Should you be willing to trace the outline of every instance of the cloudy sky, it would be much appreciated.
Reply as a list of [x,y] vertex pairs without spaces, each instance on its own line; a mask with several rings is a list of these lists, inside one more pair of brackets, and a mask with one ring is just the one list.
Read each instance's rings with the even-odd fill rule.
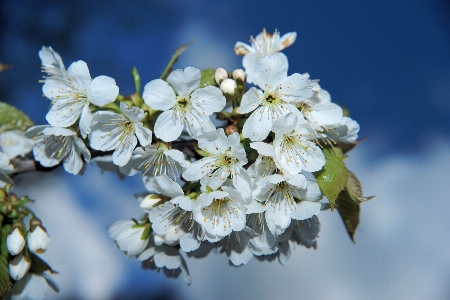
[[36,124],[44,124],[49,102],[42,98],[38,53],[42,45],[51,46],[60,53],[66,65],[81,59],[88,63],[92,76],[107,75],[115,78],[123,95],[134,91],[129,70],[135,65],[140,72],[143,84],[158,77],[175,49],[194,38],[195,42],[180,58],[177,67],[224,67],[229,70],[241,67],[241,58],[234,55],[233,47],[237,40],[246,42],[265,28],[270,32],[277,28],[281,33],[297,31],[297,42],[285,51],[290,63],[290,73],[307,71],[330,92],[333,100],[347,107],[361,126],[361,136],[369,138],[349,154],[347,165],[361,180],[366,195],[376,195],[375,199],[362,205],[361,223],[356,235],[356,244],[351,243],[337,214],[328,211],[318,214],[322,225],[317,250],[297,247],[288,266],[254,260],[239,269],[228,266],[226,257],[213,254],[202,260],[188,259],[193,284],[189,287],[181,280],[168,280],[161,274],[142,270],[137,261],[127,259],[115,248],[105,228],[117,219],[137,217],[142,213],[132,195],[145,190],[139,178],[117,179],[114,174],[103,174],[92,164],[82,177],[67,175],[60,169],[44,174],[28,174],[17,179],[22,191],[35,200],[34,209],[45,221],[52,238],[51,246],[44,258],[61,273],[54,278],[62,289],[59,295],[49,293],[53,298],[90,299],[132,298],[141,299],[145,294],[158,299],[239,298],[331,299],[449,299],[450,291],[446,286],[450,278],[450,222],[447,214],[450,210],[450,198],[445,188],[449,183],[450,111],[450,6],[444,1],[413,1],[382,4],[377,2],[337,1],[259,1],[257,6],[241,1],[139,1],[98,3],[51,1],[6,1],[0,3],[0,62],[14,64],[14,69],[0,73],[1,100],[15,105],[30,115]]

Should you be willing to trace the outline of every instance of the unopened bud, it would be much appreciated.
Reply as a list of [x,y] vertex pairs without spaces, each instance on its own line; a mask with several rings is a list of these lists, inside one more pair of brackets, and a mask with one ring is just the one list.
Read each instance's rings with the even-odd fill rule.
[[149,194],[141,201],[140,206],[143,210],[150,210],[161,202],[162,199],[157,195],[153,194]]
[[245,82],[246,75],[244,71],[241,69],[235,69],[232,74],[234,80],[236,81],[240,81]]
[[237,90],[237,85],[235,81],[232,79],[224,79],[220,85],[220,88],[224,94],[234,95],[235,91],[236,88]]
[[230,135],[233,134],[233,133],[238,131],[236,127],[237,126],[232,125],[228,125],[225,129],[225,130],[226,135]]
[[46,230],[43,226],[39,225],[38,225],[33,228],[30,228],[30,230],[27,236],[27,241],[29,250],[34,253],[41,254],[45,252],[48,249],[50,241],[50,238]]
[[228,78],[228,74],[227,71],[223,68],[217,68],[215,72],[215,76],[214,76],[216,84],[221,84],[222,81]]
[[31,264],[31,259],[30,257],[26,255],[20,254],[15,257],[9,264],[9,274],[12,279],[17,281],[24,277],[30,268]]
[[11,228],[13,229],[11,230],[6,239],[7,248],[10,254],[12,255],[16,255],[20,253],[23,249],[25,245],[25,239],[22,233],[21,226],[16,226]]

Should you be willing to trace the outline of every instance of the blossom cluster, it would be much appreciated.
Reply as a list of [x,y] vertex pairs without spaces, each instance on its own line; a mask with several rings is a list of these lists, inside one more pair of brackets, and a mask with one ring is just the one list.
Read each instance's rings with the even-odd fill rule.
[[[327,158],[323,150],[355,143],[359,130],[359,124],[346,115],[341,107],[331,101],[330,94],[306,73],[288,73],[288,57],[280,52],[295,42],[296,32],[281,35],[277,31],[271,35],[264,30],[247,44],[238,41],[234,49],[237,55],[243,55],[243,68],[229,73],[222,67],[212,71],[188,66],[147,82],[141,95],[139,76],[135,76],[136,92],[128,96],[121,95],[114,79],[107,76],[92,77],[85,61],[76,61],[66,69],[59,54],[50,47],[43,47],[39,53],[45,78],[42,91],[52,104],[46,118],[49,124],[30,127],[25,134],[31,141],[34,157],[43,167],[52,167],[62,163],[67,172],[77,175],[93,156],[98,165],[131,176],[139,173],[148,192],[138,197],[144,215],[138,219],[116,221],[108,229],[109,235],[126,255],[140,260],[145,268],[162,269],[169,276],[183,275],[186,281],[190,282],[185,256],[199,258],[215,250],[226,254],[234,266],[244,265],[255,256],[260,260],[278,259],[282,264],[287,264],[293,244],[316,248],[320,225],[317,214],[331,207],[315,175],[326,167]],[[0,177],[8,175],[8,163],[0,157]]]

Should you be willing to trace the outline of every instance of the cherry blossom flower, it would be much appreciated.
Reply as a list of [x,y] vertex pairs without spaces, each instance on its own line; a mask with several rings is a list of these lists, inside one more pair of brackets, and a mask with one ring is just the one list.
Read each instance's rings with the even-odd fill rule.
[[9,159],[11,159],[19,155],[23,157],[24,156],[31,151],[34,144],[34,140],[25,137],[25,131],[15,130],[11,130],[0,133],[0,151],[7,155]]
[[39,53],[38,53],[41,60],[41,66],[42,72],[45,72],[49,76],[53,76],[63,78],[67,78],[68,76],[67,72],[64,65],[60,55],[50,47],[43,46]]
[[274,121],[278,118],[289,113],[301,114],[293,104],[307,99],[313,95],[313,91],[308,79],[302,75],[297,73],[287,76],[288,65],[279,55],[274,55],[270,56],[266,56],[259,60],[255,67],[255,82],[261,89],[253,87],[246,92],[243,97],[237,113],[243,114],[253,112],[244,124],[242,132],[244,136],[254,141],[261,141],[266,138],[271,130]]
[[320,148],[316,145],[314,141],[317,137],[315,131],[308,126],[302,116],[300,117],[296,114],[289,114],[279,118],[274,124],[272,129],[275,133],[275,138],[273,143],[274,149],[274,154],[275,161],[279,169],[288,174],[294,175],[303,170],[311,172],[320,170],[325,165],[325,158]]
[[66,171],[75,175],[79,173],[83,165],[83,161],[80,156],[83,155],[85,161],[89,161],[91,157],[90,153],[81,139],[77,137],[75,132],[70,129],[45,125],[43,125],[30,127],[26,132],[26,136],[29,138],[34,138],[35,142],[33,149],[34,158],[39,161],[44,167],[51,167],[57,165],[63,161],[63,166]]
[[133,151],[137,144],[137,139],[142,146],[150,145],[152,138],[152,133],[150,129],[144,127],[140,121],[144,118],[144,111],[137,107],[130,108],[126,103],[122,102],[120,108],[124,115],[122,115],[108,111],[98,111],[93,115],[92,124],[92,131],[89,135],[89,139],[91,147],[97,150],[106,151],[114,150],[113,157],[114,164],[121,166],[126,165],[130,159]]
[[[255,82],[254,70],[258,60],[267,55],[271,55],[279,52],[293,44],[296,39],[296,32],[291,32],[284,34],[281,38],[278,31],[276,31],[272,34],[267,33],[263,28],[263,32],[257,35],[256,38],[250,37],[251,46],[241,42],[237,42],[234,48],[236,55],[244,55],[243,62],[242,61],[247,77],[247,82],[251,83]],[[287,58],[283,53],[279,53],[280,57],[287,63]]]
[[154,80],[146,84],[143,95],[145,103],[154,109],[164,111],[155,122],[154,131],[156,136],[166,142],[175,141],[180,135],[184,128],[191,137],[196,138],[198,134],[202,132],[215,130],[215,127],[209,118],[212,113],[221,111],[224,108],[226,100],[219,88],[212,86],[207,86],[203,88],[198,88],[200,83],[201,73],[198,68],[188,67],[183,70],[179,69],[173,71],[168,77],[166,82],[160,79]]
[[47,78],[43,87],[43,94],[52,101],[53,105],[45,118],[52,126],[67,127],[73,124],[79,119],[79,125],[81,135],[84,139],[91,129],[91,125],[92,115],[89,107],[90,103],[94,104],[101,107],[114,101],[118,95],[119,90],[113,78],[106,76],[98,76],[92,80],[89,71],[87,64],[83,61],[78,61],[71,64],[67,71],[67,76],[52,76]]
[[239,134],[236,132],[227,137],[221,127],[215,131],[207,132],[201,134],[197,137],[199,148],[211,154],[211,155],[194,162],[188,166],[186,170],[181,176],[188,181],[193,181],[201,179],[202,185],[207,185],[215,189],[221,186],[230,175],[234,186],[245,198],[249,197],[251,193],[250,178],[247,172],[243,167],[247,162],[246,154],[244,149],[240,144]]

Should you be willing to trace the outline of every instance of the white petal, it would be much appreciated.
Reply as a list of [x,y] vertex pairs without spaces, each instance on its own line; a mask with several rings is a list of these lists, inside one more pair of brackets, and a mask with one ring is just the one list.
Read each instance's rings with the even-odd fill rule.
[[182,175],[183,178],[188,181],[194,181],[198,180],[202,178],[208,174],[210,170],[210,165],[217,159],[214,157],[205,157],[189,165]]
[[82,110],[80,118],[79,127],[81,136],[84,138],[90,133],[91,129],[92,115],[90,111],[89,106],[88,104],[85,104]]
[[235,166],[234,170],[235,172],[233,175],[232,181],[235,188],[241,193],[244,198],[247,198],[247,203],[250,203],[251,199],[251,197],[250,199],[252,189],[251,188],[250,177],[246,170],[240,167],[236,166]]
[[198,135],[204,132],[208,132],[216,130],[216,128],[208,116],[204,115],[198,115],[197,112],[192,112],[185,115],[186,120],[185,124],[185,128],[188,134],[193,138],[198,138]]
[[299,102],[307,99],[313,96],[314,94],[312,87],[309,80],[304,76],[300,74],[296,73],[282,80],[280,84],[280,88],[278,91],[281,98],[282,99],[287,102]]
[[144,89],[143,96],[145,103],[155,110],[161,110],[165,111],[173,107],[176,102],[176,97],[174,92],[172,88],[168,84],[168,83],[160,79],[156,79],[146,84]]
[[259,108],[253,112],[244,124],[242,132],[243,136],[248,138],[253,141],[262,141],[267,137],[271,130],[273,122],[273,117],[272,113],[269,108],[264,106]]
[[333,103],[326,103],[324,104],[319,104],[313,107],[313,111],[311,111],[310,116],[313,121],[317,122],[318,126],[331,127],[337,127],[341,123],[343,116],[343,112],[341,108],[337,105]]
[[91,78],[87,64],[83,61],[79,60],[79,61],[72,63],[69,67],[67,71],[68,75],[74,82],[76,84],[76,88],[80,90],[84,90],[89,86],[91,82]]
[[120,141],[118,146],[115,150],[113,154],[113,163],[119,166],[123,166],[129,161],[133,151],[137,144],[137,139],[134,134],[130,133],[131,134],[128,134]]
[[92,103],[96,105],[101,107],[105,105],[114,101],[117,97],[119,93],[119,88],[116,84],[115,80],[113,78],[106,76],[99,76],[93,79],[88,87],[87,92],[88,100]]
[[250,112],[258,108],[263,99],[263,95],[262,91],[254,87],[252,87],[246,92],[242,98],[240,106],[237,110],[238,113],[243,114]]
[[300,220],[304,220],[318,214],[320,211],[321,205],[319,202],[299,201],[301,202],[296,204],[296,211],[289,216],[293,219]]
[[297,35],[296,32],[288,32],[282,36],[279,42],[279,46],[276,51],[280,51],[288,47],[294,43],[296,39]]
[[287,71],[288,67],[287,62],[282,56],[278,54],[273,55],[264,57],[259,60],[255,67],[255,84],[259,86],[262,90],[267,91],[273,91],[277,89],[279,85],[287,76]]
[[207,115],[211,115],[212,113],[221,111],[225,106],[226,100],[222,92],[219,88],[212,86],[207,86],[207,87],[196,89],[191,95],[191,100],[194,106],[199,106],[200,111],[202,111]]
[[254,143],[250,143],[250,147],[256,150],[257,150],[260,155],[269,156],[274,156],[274,150],[273,145],[262,142],[252,142]]
[[183,196],[178,196],[180,197],[173,198],[171,201],[172,203],[180,205],[179,206],[179,207],[186,211],[191,211],[194,209],[195,205],[195,203],[191,198]]
[[120,104],[120,108],[121,110],[128,119],[134,122],[138,122],[142,120],[144,116],[144,111],[138,107],[134,106],[130,107],[125,102],[121,102]]
[[78,119],[82,111],[86,101],[78,101],[75,99],[62,99],[55,102],[46,116],[46,120],[53,126],[66,127],[70,126],[75,123]]
[[199,148],[209,153],[218,155],[224,152],[231,146],[229,140],[225,134],[223,128],[220,128],[214,131],[206,132],[201,134],[197,137],[198,143]]
[[175,149],[172,149],[164,151],[164,155],[171,158],[180,164],[183,168],[187,167],[190,163],[185,159],[185,155],[180,151]]
[[82,160],[80,155],[76,149],[72,149],[66,157],[64,158],[63,163],[64,168],[67,172],[72,174],[77,175],[81,169],[83,165],[83,160]]
[[151,144],[152,138],[152,131],[149,129],[144,127],[141,122],[139,122],[135,124],[135,133],[138,139],[140,144],[143,146],[147,146]]
[[283,134],[288,134],[295,130],[296,126],[298,122],[298,115],[293,113],[289,113],[284,116],[279,117],[274,123],[272,129],[276,136],[276,138],[280,138]]
[[184,193],[179,184],[167,176],[165,175],[160,175],[154,177],[156,185],[157,185],[158,191],[167,196],[171,198],[173,198],[184,195]]
[[249,52],[251,53],[246,54],[243,59],[242,62],[243,66],[244,66],[247,77],[247,83],[251,84],[255,82],[255,78],[254,74],[255,74],[254,70],[257,63],[261,57],[258,53],[253,52]]
[[[103,151],[107,151],[114,150],[118,146],[120,137],[122,132],[118,130],[118,122],[125,122],[126,118],[118,114],[112,112],[106,111],[98,111],[93,115],[91,132],[89,135],[90,146],[94,149]],[[110,126],[106,126],[106,124],[111,124]]]
[[186,95],[186,96],[190,94],[199,86],[201,77],[201,73],[199,69],[192,67],[188,67],[183,70],[179,69],[175,70],[168,76],[167,81],[172,85],[179,95]]
[[166,142],[170,142],[176,140],[180,136],[182,131],[184,127],[184,123],[181,118],[174,115],[173,110],[168,110],[159,115],[155,123],[154,128],[154,132],[157,137]]
[[234,47],[234,48],[236,55],[244,55],[246,54],[254,51],[252,47],[247,44],[241,42],[237,42]]

